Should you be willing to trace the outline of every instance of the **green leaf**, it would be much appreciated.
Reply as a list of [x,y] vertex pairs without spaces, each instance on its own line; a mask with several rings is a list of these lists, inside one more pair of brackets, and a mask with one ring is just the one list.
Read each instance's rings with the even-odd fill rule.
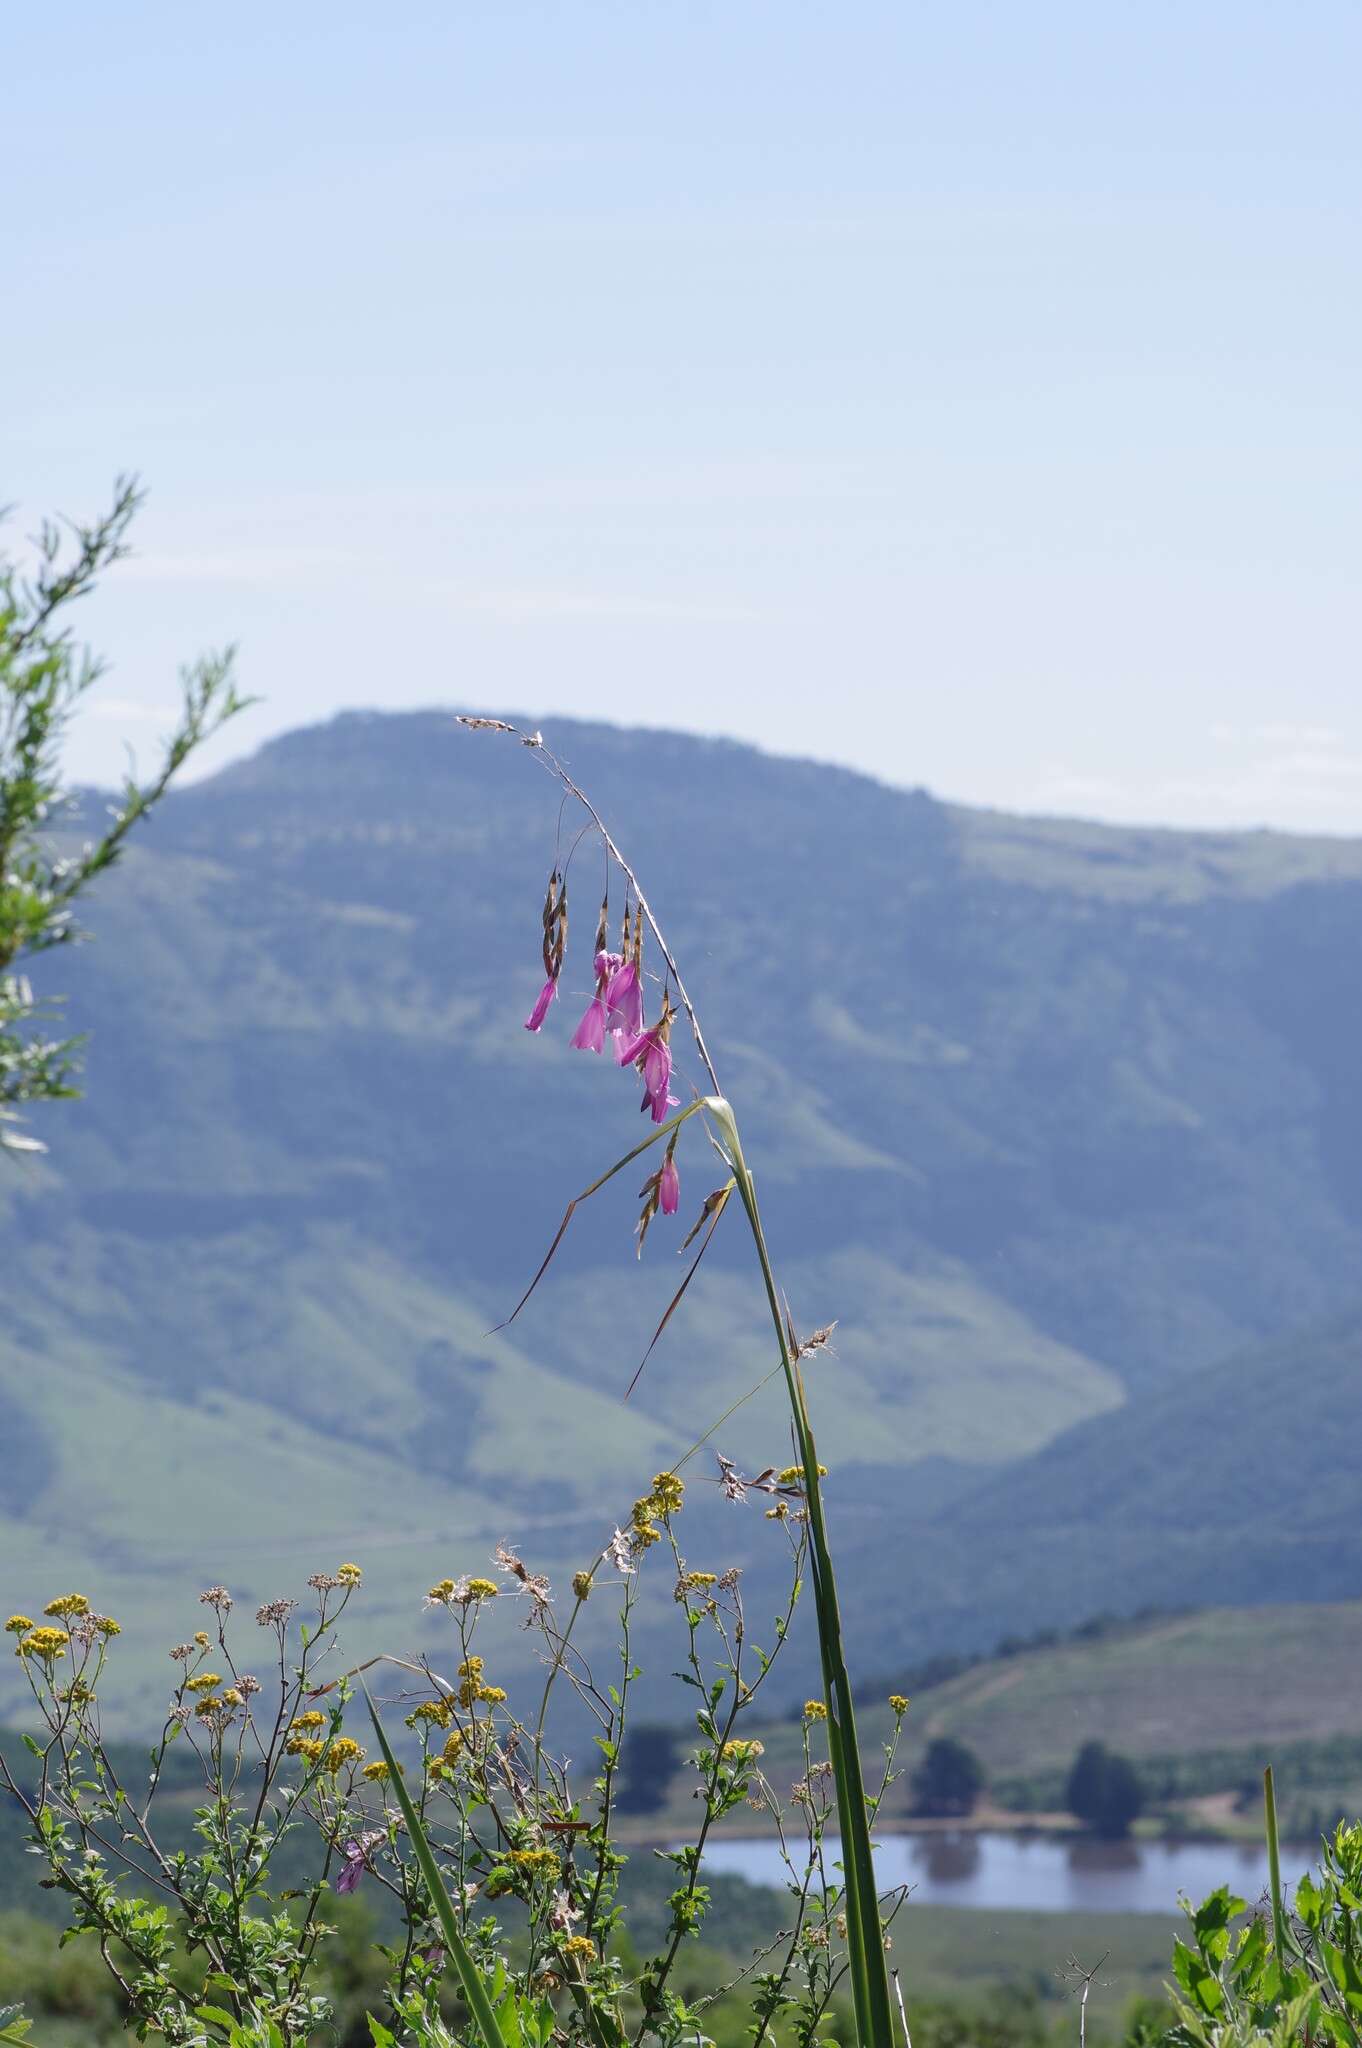
[[383,1757],[389,1767],[389,1782],[399,1802],[414,1850],[440,1921],[447,1948],[454,1959],[473,2017],[485,2048],[504,2048],[501,2032],[481,1975],[464,1940],[419,1815],[411,1799],[368,1688],[364,1685],[365,1697]]
[[396,2037],[388,2028],[371,2014],[365,2014],[375,2048],[395,2048]]

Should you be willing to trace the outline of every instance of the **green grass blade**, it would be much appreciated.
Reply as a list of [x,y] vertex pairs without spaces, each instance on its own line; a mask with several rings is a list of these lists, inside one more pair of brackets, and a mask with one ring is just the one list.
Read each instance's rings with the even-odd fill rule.
[[419,1865],[428,1885],[449,1953],[453,1956],[472,2014],[486,2048],[507,2048],[482,1977],[465,1943],[421,1821],[407,1788],[366,1685],[364,1692],[379,1745],[389,1769],[389,1779],[398,1800]]
[[829,1748],[835,1782],[845,1884],[849,1963],[860,2048],[893,2048],[894,2033],[887,1968],[881,1934],[873,1854],[850,1682],[844,1654],[834,1572],[826,1534],[815,1446],[798,1365],[791,1348],[758,1209],[754,1185],[731,1107],[723,1098],[710,1098],[704,1105],[726,1144],[757,1252],[778,1343],[805,1480],[814,1602],[828,1713]]
[[1282,1900],[1278,1828],[1272,1766],[1264,1770],[1264,1807],[1275,1944],[1279,1969],[1284,1973],[1289,1969],[1288,1932]]

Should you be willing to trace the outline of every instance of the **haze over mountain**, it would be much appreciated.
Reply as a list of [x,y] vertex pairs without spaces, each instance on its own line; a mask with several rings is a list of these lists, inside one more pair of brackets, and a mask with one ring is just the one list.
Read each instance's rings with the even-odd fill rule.
[[[548,731],[632,853],[684,970],[759,1177],[776,1264],[802,1327],[838,1318],[837,1349],[810,1378],[851,1630],[876,1670],[934,1648],[985,1646],[1008,1628],[1180,1600],[1342,1597],[1362,1574],[1351,1485],[1358,1460],[1362,1111],[1355,1050],[1362,999],[1362,842],[1120,829],[983,814],[732,744],[558,722]],[[575,854],[566,992],[538,1041],[520,1027],[538,986],[539,909],[559,816],[556,789],[525,750],[434,714],[351,716],[292,735],[170,801],[89,908],[94,943],[39,965],[91,1038],[85,1103],[44,1115],[49,1159],[0,1177],[5,1313],[0,1329],[0,1597],[22,1605],[77,1582],[142,1640],[168,1642],[210,1578],[261,1600],[352,1554],[366,1565],[366,1632],[399,1649],[422,1641],[421,1592],[507,1536],[555,1570],[581,1562],[634,1496],[774,1362],[740,1218],[727,1222],[629,1404],[621,1396],[679,1276],[677,1227],[659,1222],[635,1267],[633,1168],[580,1216],[543,1288],[515,1326],[488,1338],[541,1258],[566,1200],[642,1135],[632,1078],[565,1045],[586,990],[602,864],[589,842]],[[772,1387],[723,1425],[718,1447],[752,1465],[786,1459],[781,1395]],[[763,1591],[766,1524],[718,1522],[716,1503],[694,1513],[695,1541],[746,1552]],[[682,1134],[682,1226],[719,1176],[696,1122]],[[677,1031],[681,1093],[702,1079]]]

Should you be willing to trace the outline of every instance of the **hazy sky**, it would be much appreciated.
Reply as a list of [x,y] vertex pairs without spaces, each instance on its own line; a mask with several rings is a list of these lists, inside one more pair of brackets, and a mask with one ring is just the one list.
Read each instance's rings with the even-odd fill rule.
[[85,627],[117,662],[75,738],[80,773],[114,775],[125,736],[147,757],[173,703],[178,660],[234,637],[245,683],[269,700],[232,738],[235,749],[344,705],[475,704],[721,731],[979,802],[1118,818],[1362,831],[1362,692],[1358,555],[1362,9],[1350,4],[978,4],[460,0],[198,7],[73,3],[7,10],[3,28],[0,488],[24,530],[46,509],[94,510],[118,468],[139,468],[152,491],[132,562],[86,610]]

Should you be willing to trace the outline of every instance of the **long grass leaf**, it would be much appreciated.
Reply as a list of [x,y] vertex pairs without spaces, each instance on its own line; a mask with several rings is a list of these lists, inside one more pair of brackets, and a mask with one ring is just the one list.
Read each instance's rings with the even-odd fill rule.
[[626,1401],[630,1398],[651,1355],[673,1314],[683,1298],[695,1274],[727,1205],[733,1182],[717,1201],[699,1248],[686,1274],[663,1315],[624,1396]]
[[549,1267],[578,1207],[602,1188],[617,1174],[660,1140],[667,1137],[698,1110],[712,1105],[714,1098],[704,1098],[692,1103],[677,1116],[653,1131],[649,1136],[620,1159],[595,1181],[570,1201],[547,1252],[535,1275],[511,1314],[486,1334],[495,1334],[514,1322],[531,1297]]
[[471,2011],[486,2048],[506,2048],[485,1984],[463,1937],[419,1815],[411,1799],[372,1698],[365,1685],[364,1690],[375,1732],[389,1771],[389,1781],[397,1797],[418,1862],[429,1889],[449,1953],[453,1956]]

